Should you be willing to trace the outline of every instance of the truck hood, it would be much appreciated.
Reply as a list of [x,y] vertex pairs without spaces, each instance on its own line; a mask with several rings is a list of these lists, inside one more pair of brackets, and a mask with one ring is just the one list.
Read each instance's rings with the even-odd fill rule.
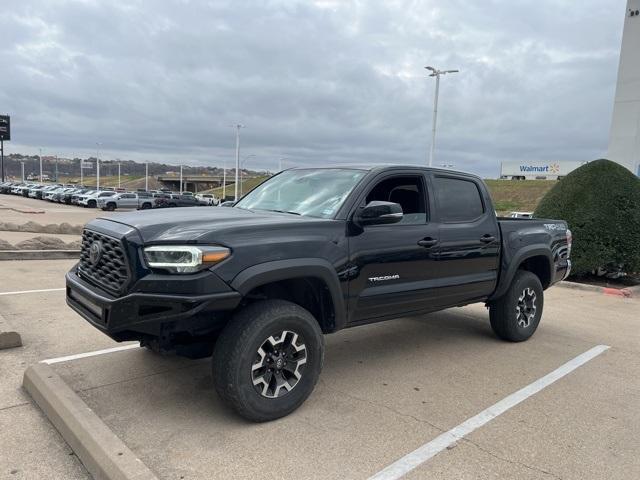
[[145,243],[153,242],[164,243],[170,242],[191,243],[205,243],[214,241],[222,233],[232,229],[250,230],[255,235],[255,228],[272,228],[282,225],[290,226],[297,223],[305,223],[323,220],[290,214],[258,210],[252,210],[229,207],[183,207],[181,208],[166,208],[115,214],[108,217],[100,217],[100,220],[115,222],[135,228],[139,233]]

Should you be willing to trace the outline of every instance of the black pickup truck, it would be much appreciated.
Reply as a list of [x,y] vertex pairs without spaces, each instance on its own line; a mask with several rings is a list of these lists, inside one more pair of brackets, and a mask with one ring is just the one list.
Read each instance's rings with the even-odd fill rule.
[[222,399],[248,420],[264,421],[284,416],[302,404],[314,388],[323,364],[324,335],[344,328],[480,302],[487,304],[491,326],[499,338],[516,342],[528,339],[540,324],[544,290],[570,274],[571,234],[563,220],[497,218],[486,185],[477,176],[453,171],[404,166],[290,169],[274,176],[250,192],[231,208],[192,208],[124,213],[91,221],[84,229],[80,262],[66,275],[67,303],[89,322],[117,341],[136,340],[155,351],[172,351],[190,356],[211,354],[215,386]]

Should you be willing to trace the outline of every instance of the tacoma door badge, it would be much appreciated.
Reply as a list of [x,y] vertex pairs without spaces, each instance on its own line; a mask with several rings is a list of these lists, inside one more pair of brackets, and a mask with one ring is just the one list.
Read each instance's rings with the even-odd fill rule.
[[392,280],[396,280],[400,278],[399,274],[393,274],[395,275],[391,275],[372,277],[367,278],[371,282],[375,283]]

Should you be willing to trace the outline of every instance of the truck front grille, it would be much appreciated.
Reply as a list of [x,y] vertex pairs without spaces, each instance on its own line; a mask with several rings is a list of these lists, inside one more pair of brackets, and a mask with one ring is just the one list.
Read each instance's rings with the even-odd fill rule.
[[113,294],[120,294],[127,284],[129,277],[129,271],[123,245],[119,240],[91,230],[85,229],[83,233],[80,259],[78,270],[80,277]]

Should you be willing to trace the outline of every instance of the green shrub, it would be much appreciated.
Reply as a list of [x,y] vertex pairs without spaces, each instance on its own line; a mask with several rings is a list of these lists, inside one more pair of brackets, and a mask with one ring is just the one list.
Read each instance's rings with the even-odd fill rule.
[[599,267],[612,268],[620,267],[628,273],[640,271],[640,180],[627,169],[612,161],[601,159],[584,165],[572,172],[556,184],[543,198],[535,211],[535,217],[567,220],[573,235],[573,246],[571,256],[573,274],[578,275],[588,274]]

